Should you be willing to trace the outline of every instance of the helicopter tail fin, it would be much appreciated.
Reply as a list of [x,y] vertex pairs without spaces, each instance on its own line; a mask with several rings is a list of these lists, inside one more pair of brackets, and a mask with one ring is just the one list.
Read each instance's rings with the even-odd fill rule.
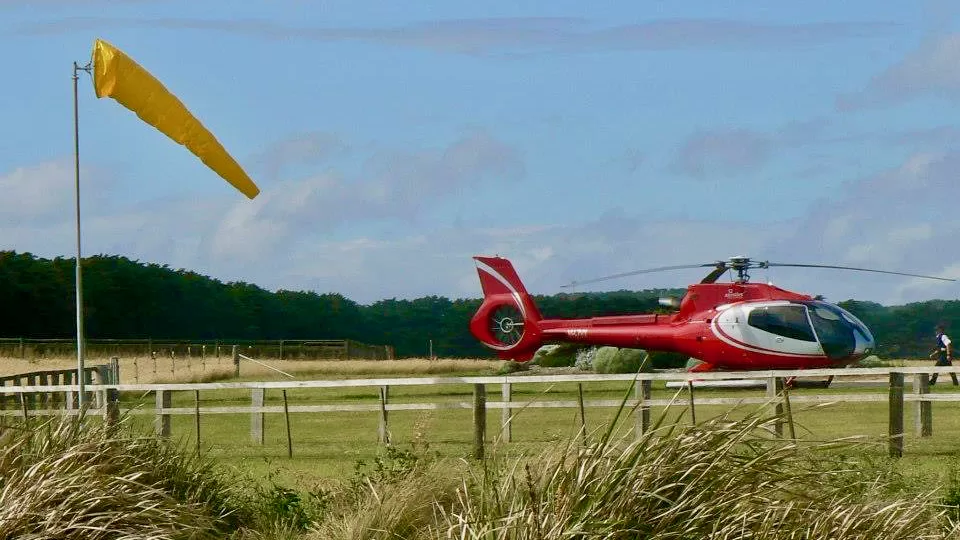
[[525,362],[530,360],[542,343],[541,335],[537,323],[543,318],[509,260],[498,257],[486,257],[476,256],[475,260],[482,290],[484,294],[484,300],[470,322],[470,332],[484,345],[496,351],[500,358]]

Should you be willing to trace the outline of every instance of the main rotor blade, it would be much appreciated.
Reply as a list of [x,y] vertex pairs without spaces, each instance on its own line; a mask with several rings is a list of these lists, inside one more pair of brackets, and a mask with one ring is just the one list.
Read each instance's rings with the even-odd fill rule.
[[829,265],[807,264],[781,263],[766,263],[770,267],[778,266],[783,267],[821,268],[846,270],[861,271],[888,274],[939,280],[946,281],[957,281],[957,279],[907,273],[854,267]]
[[685,269],[707,267],[715,267],[725,264],[724,263],[715,263],[669,266],[659,267],[610,275],[598,278],[591,279],[583,281],[575,281],[565,285],[561,285],[561,288],[565,288],[594,283],[630,276],[649,273],[664,271]]

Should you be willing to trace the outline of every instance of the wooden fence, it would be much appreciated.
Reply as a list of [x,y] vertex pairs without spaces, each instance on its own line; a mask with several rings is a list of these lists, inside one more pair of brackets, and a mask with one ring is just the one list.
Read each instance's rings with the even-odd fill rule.
[[[705,373],[649,373],[618,375],[575,375],[415,378],[171,384],[94,384],[87,389],[104,394],[105,398],[87,412],[115,419],[120,412],[119,392],[152,393],[156,396],[154,409],[133,408],[126,412],[133,415],[154,415],[157,436],[170,436],[170,420],[172,415],[191,415],[195,417],[196,439],[199,451],[201,415],[250,414],[252,442],[263,444],[264,414],[283,414],[285,418],[289,456],[293,453],[289,415],[295,413],[369,412],[378,416],[378,440],[389,444],[388,412],[393,411],[468,409],[473,411],[473,454],[480,459],[483,455],[488,410],[500,410],[502,440],[511,442],[513,410],[525,408],[579,408],[582,423],[586,407],[621,407],[623,399],[584,400],[583,385],[607,381],[635,381],[633,397],[625,402],[633,414],[637,433],[650,429],[650,408],[676,404],[672,399],[651,399],[652,381],[679,381],[689,392],[687,404],[694,423],[697,405],[774,405],[780,414],[776,430],[782,437],[784,424],[793,431],[791,403],[887,402],[889,413],[889,455],[899,457],[903,454],[904,422],[904,402],[918,402],[915,419],[916,433],[923,438],[933,436],[932,407],[934,402],[960,402],[960,392],[930,394],[929,375],[957,373],[958,367],[935,368],[875,368]],[[882,377],[887,381],[885,392],[794,394],[785,387],[784,381],[794,377]],[[355,403],[299,405],[288,403],[287,389],[355,388],[370,387],[378,390],[379,403]],[[471,384],[474,398],[470,401],[402,403],[390,403],[390,387]],[[76,410],[51,408],[30,410],[27,399],[31,394],[76,391],[75,385],[53,386],[13,386],[0,389],[7,395],[19,396],[20,410],[0,410],[0,417],[21,414],[26,418],[37,415],[78,414]],[[766,390],[762,396],[714,397],[696,397],[695,381],[763,381]],[[512,390],[517,385],[560,382],[578,383],[578,399],[515,401]],[[200,393],[225,389],[245,389],[250,391],[250,406],[201,406]],[[172,407],[173,392],[190,392],[194,398],[194,407]],[[267,389],[283,391],[283,406],[264,406],[264,396]],[[501,393],[498,401],[488,400],[487,387],[491,385],[499,385]],[[907,374],[913,377],[913,392],[906,392],[904,383]],[[57,402],[43,401],[47,406]]]
[[[248,356],[284,360],[311,359],[353,359],[386,360],[395,358],[394,347],[387,345],[373,345],[351,340],[300,339],[296,340],[166,340],[146,338],[142,339],[85,339],[85,351],[88,357],[136,356],[147,357],[153,356],[188,358],[219,358],[223,356],[229,358],[233,347],[239,348],[240,352]],[[76,354],[76,339],[67,339],[0,338],[0,357],[31,359],[70,356]]]
[[[77,379],[78,369],[62,369],[29,372],[6,376],[0,376],[0,392],[9,387],[55,387],[72,386]],[[77,405],[77,399],[78,393],[72,390],[58,391],[52,389],[46,392],[31,392],[19,395],[28,409],[35,408],[39,397],[46,407],[55,408],[61,403],[65,409],[75,409]],[[109,364],[85,366],[84,371],[84,387],[91,386],[95,382],[99,385],[115,385],[119,383],[119,359],[113,358]],[[14,394],[0,393],[0,410],[18,406],[14,401]],[[84,392],[88,398],[94,396],[93,392]],[[102,398],[103,394],[102,390],[99,394]]]

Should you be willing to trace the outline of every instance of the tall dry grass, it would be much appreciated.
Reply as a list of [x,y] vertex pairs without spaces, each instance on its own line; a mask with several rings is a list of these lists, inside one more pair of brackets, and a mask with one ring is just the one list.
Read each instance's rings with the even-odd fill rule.
[[[824,448],[805,448],[771,437],[772,419],[757,414],[738,419],[722,417],[694,426],[664,425],[640,437],[608,434],[587,447],[572,441],[568,446],[550,449],[532,459],[495,459],[474,467],[435,464],[411,471],[408,481],[367,486],[367,497],[335,519],[317,525],[311,538],[347,540],[402,538],[411,539],[557,540],[562,539],[749,539],[756,540],[828,538],[840,540],[950,538],[958,533],[935,500],[934,487],[904,489],[902,481],[888,469],[861,463]],[[856,450],[851,442],[837,441],[826,446]]]
[[[394,360],[258,360],[270,368],[241,358],[240,377],[246,380],[288,380],[289,378],[274,369],[286,372],[297,379],[374,377],[393,376],[424,376],[461,373],[468,374],[495,372],[504,362],[479,359],[442,359],[411,358]],[[120,358],[120,383],[128,384],[207,382],[234,378],[235,368],[231,357],[163,357],[153,358],[149,357]],[[45,370],[76,369],[76,358],[63,357],[31,361],[17,358],[0,358],[0,376]],[[87,366],[109,363],[110,358],[86,358]]]
[[38,425],[6,427],[0,445],[0,538],[117,539],[151,538],[155,540],[225,538],[254,519],[248,499],[235,480],[222,475],[211,462],[184,452],[170,443],[153,437],[139,437],[128,433],[120,426],[110,426],[91,420],[81,422],[72,417],[57,417]]

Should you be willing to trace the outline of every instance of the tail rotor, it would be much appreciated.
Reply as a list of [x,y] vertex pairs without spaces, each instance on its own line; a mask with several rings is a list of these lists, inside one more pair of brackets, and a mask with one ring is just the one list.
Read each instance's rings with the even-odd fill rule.
[[513,346],[520,342],[523,336],[524,330],[524,325],[522,313],[513,305],[506,304],[498,307],[490,314],[490,328],[491,334],[501,345],[508,346]]
[[530,360],[541,344],[540,333],[536,324],[542,317],[509,260],[498,257],[475,257],[478,274],[484,294],[484,301],[470,322],[471,333],[484,345],[496,351],[500,358],[522,361]]

